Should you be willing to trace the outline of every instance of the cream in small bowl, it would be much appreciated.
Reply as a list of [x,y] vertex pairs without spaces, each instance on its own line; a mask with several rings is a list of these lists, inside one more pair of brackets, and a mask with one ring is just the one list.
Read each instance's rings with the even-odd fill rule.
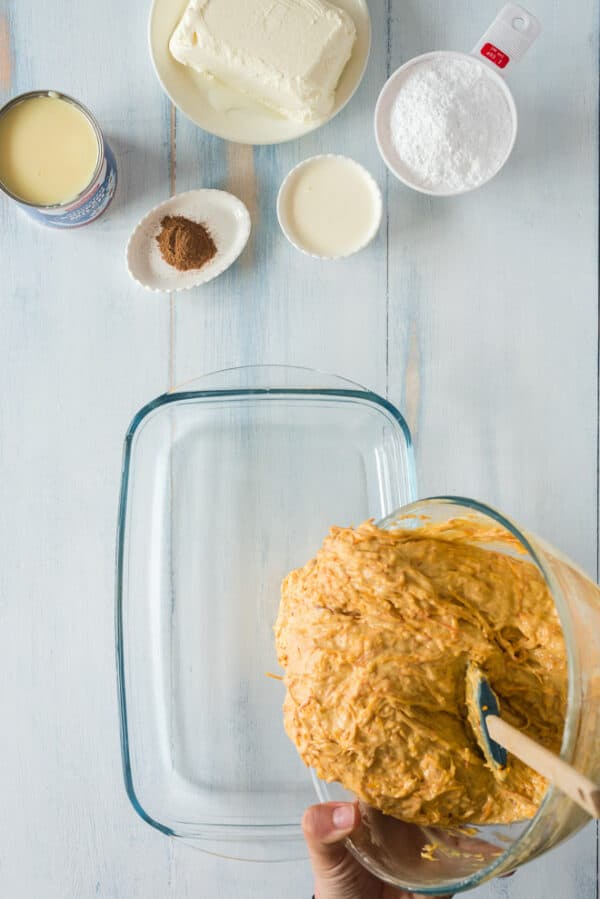
[[322,259],[338,259],[347,257],[366,247],[377,233],[382,217],[382,199],[380,189],[368,171],[353,159],[338,155],[321,155],[307,159],[294,168],[284,180],[279,192],[277,204],[278,220],[285,235],[296,248],[314,257]]

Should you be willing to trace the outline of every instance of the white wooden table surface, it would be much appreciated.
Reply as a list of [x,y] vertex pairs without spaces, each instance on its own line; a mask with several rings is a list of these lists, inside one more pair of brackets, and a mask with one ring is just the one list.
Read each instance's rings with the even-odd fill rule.
[[[264,866],[223,861],[174,843],[141,822],[127,802],[121,779],[113,648],[113,562],[122,437],[135,410],[174,383],[233,364],[283,361],[338,372],[386,394],[406,413],[416,440],[421,495],[459,493],[490,501],[558,545],[594,574],[598,553],[598,147],[598,2],[535,0],[544,35],[510,77],[522,120],[515,154],[501,176],[479,192],[449,201],[434,201],[410,192],[386,176],[372,138],[371,111],[386,74],[411,55],[434,48],[469,49],[494,16],[500,0],[371,0],[374,42],[368,74],[352,104],[330,125],[298,142],[271,149],[228,145],[199,131],[170,108],[153,75],[146,47],[146,1],[0,0],[0,100],[35,87],[58,87],[78,97],[96,112],[118,154],[121,182],[109,215],[76,233],[56,233],[36,227],[7,202],[0,202],[0,722],[0,896],[4,899],[280,899],[303,899],[311,894],[307,864]],[[248,202],[255,232],[242,262],[212,286],[169,299],[145,293],[128,279],[122,254],[131,227],[147,209],[173,192],[204,185],[230,188]],[[273,210],[278,183],[292,164],[316,152],[342,150],[368,165],[384,189],[388,217],[374,246],[352,260],[329,266],[299,256],[279,234]],[[473,899],[598,899],[597,830],[592,824],[573,841],[509,879],[482,887]]]

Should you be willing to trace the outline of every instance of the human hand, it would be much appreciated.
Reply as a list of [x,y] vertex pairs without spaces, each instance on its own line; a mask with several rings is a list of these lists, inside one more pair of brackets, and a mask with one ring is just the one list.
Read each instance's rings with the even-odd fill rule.
[[305,839],[308,847],[315,880],[315,899],[419,899],[418,895],[397,889],[380,881],[365,869],[346,848],[343,841],[361,823],[358,808],[355,804],[331,802],[313,806],[305,812],[302,824]]

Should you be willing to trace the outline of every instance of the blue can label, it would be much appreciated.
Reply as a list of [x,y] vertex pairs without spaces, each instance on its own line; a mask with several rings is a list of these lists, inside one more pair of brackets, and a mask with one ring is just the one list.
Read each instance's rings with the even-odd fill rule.
[[104,160],[100,173],[85,195],[72,204],[48,209],[19,204],[32,218],[47,226],[59,228],[70,228],[82,226],[95,220],[104,212],[110,203],[116,190],[118,177],[116,159],[109,145],[104,140]]

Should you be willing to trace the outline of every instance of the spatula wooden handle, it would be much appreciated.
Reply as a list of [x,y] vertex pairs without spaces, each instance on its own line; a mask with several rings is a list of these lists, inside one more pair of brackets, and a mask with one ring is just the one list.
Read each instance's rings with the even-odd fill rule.
[[543,776],[552,783],[594,818],[600,818],[600,787],[557,756],[496,715],[488,715],[485,720],[491,738]]

